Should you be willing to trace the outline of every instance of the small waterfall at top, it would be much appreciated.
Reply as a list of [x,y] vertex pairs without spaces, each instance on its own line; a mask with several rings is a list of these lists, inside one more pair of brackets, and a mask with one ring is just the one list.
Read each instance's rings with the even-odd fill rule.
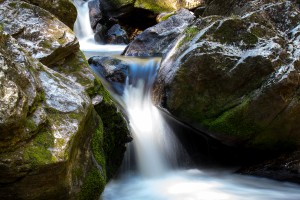
[[[171,132],[171,129],[151,101],[151,87],[155,78],[158,65],[160,61],[156,58],[146,59],[141,59],[120,57],[130,63],[129,76],[124,87],[123,95],[113,94],[119,103],[124,109],[128,116],[133,137],[134,137],[134,147],[138,168],[138,173],[128,173],[115,180],[110,181],[100,198],[104,200],[266,200],[280,200],[284,199],[293,200],[300,200],[300,194],[299,186],[294,184],[278,182],[270,180],[242,176],[222,171],[214,172],[208,172],[197,170],[181,170],[175,169],[179,162],[186,162],[184,153],[178,160],[178,154],[182,149]],[[80,0],[73,0],[78,10],[78,16],[75,27],[75,32],[79,39],[80,45],[86,56],[103,54],[109,52],[121,52],[126,46],[106,45],[101,45],[94,42],[93,37],[93,32],[90,28],[90,23],[88,15],[88,2]],[[127,152],[127,157],[131,154]]]
[[[95,53],[96,51],[98,56],[100,54],[98,53],[107,54],[119,54],[125,49],[126,45],[102,45],[95,42],[94,37],[94,33],[91,27],[90,19],[89,14],[89,3],[91,0],[86,1],[82,0],[74,0],[74,5],[76,6],[78,14],[77,17],[76,21],[74,25],[74,31],[79,41],[80,45],[80,49],[85,52],[88,56],[92,55],[96,55]],[[94,52],[93,54],[89,53],[90,52]]]
[[76,7],[78,12],[78,16],[74,25],[74,31],[76,34],[79,41],[94,42],[94,33],[91,27],[89,13],[89,9],[88,5],[89,1],[84,2],[78,1],[80,0],[75,0],[74,3],[74,4]]

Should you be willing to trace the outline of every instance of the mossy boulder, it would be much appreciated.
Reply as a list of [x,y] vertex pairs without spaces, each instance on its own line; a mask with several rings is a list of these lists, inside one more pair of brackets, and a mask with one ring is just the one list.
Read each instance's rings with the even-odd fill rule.
[[117,13],[117,10],[129,11],[131,9],[135,8],[147,10],[153,12],[157,14],[159,13],[166,12],[175,11],[181,8],[191,9],[205,4],[204,0],[179,0],[181,1],[175,0],[123,0],[105,0],[100,2],[103,4],[108,12]]
[[5,31],[14,37],[22,47],[26,48],[33,58],[40,60],[44,65],[50,65],[77,51],[79,44],[75,36],[70,28],[66,26],[53,15],[47,11],[41,8],[22,1],[14,0],[8,0],[1,3],[0,12],[0,22],[3,26]]
[[[128,137],[127,125],[122,114],[118,112],[108,93],[91,71],[84,56],[80,51],[76,37],[69,28],[48,12],[36,6],[20,1],[9,0],[0,2],[0,21],[1,25],[0,32],[0,153],[0,196],[4,199],[98,199],[106,183],[116,172],[122,159]],[[100,111],[96,106],[100,106],[109,109],[109,112]],[[116,127],[110,124],[119,124]],[[59,38],[56,34],[62,34]]]
[[[221,16],[209,16],[199,19],[193,24],[178,38],[176,47],[163,59],[154,88],[153,100],[160,106],[164,107],[177,118],[227,144],[262,150],[278,151],[295,147],[300,144],[299,125],[300,114],[299,105],[299,76],[298,72],[300,55],[296,47],[299,41],[299,28],[300,12],[291,1],[257,1],[236,4],[232,6],[237,9],[231,13],[239,13],[241,7],[248,12],[239,15]],[[260,9],[254,10],[257,4],[261,5]]]
[[68,26],[69,28],[73,29],[73,26],[76,20],[77,12],[77,11],[72,1],[70,0],[22,0],[24,1],[42,8],[48,11],[54,15],[62,22]]

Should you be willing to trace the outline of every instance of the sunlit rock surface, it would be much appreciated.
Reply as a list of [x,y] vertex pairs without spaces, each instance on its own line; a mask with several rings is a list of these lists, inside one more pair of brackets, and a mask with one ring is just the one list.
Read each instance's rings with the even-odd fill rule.
[[100,2],[106,7],[106,10],[116,11],[122,11],[122,10],[130,8],[130,7],[139,8],[152,11],[156,13],[159,13],[169,11],[173,11],[177,10],[181,8],[191,9],[205,4],[205,0],[179,0],[181,1],[175,0],[104,0]]
[[[256,0],[237,2],[231,6],[232,10],[225,16],[215,15],[197,19],[178,39],[176,45],[165,57],[162,62],[154,89],[153,97],[157,104],[167,109],[172,114],[181,120],[205,132],[227,144],[264,150],[279,151],[292,148],[299,144],[299,121],[300,117],[299,96],[299,25],[300,15],[299,10],[292,1],[270,1]],[[205,13],[218,14],[209,10],[215,1],[211,2]]]
[[1,23],[5,31],[17,39],[19,44],[25,48],[30,53],[32,57],[40,60],[43,64],[48,65],[52,64],[58,61],[74,52],[79,48],[79,44],[75,36],[72,32],[71,29],[66,26],[60,21],[48,12],[40,8],[18,0],[8,0],[10,1],[5,1],[1,4],[0,13]]
[[76,19],[76,14],[77,12],[72,0],[21,0],[27,2],[40,7],[48,11],[54,15],[61,21],[66,24],[69,28],[73,29],[73,26]]
[[79,46],[76,38],[72,31],[52,14],[36,6],[18,0],[0,1],[0,181],[1,185],[0,192],[1,199],[97,199],[102,191],[106,183],[116,172],[121,163],[125,148],[124,144],[128,141],[128,130],[122,114],[118,112],[116,107],[99,81],[90,70],[83,54],[79,50]]

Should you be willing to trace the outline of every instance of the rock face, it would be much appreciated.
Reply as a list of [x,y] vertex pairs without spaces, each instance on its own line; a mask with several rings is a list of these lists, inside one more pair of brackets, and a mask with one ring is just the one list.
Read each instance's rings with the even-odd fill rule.
[[22,0],[29,3],[40,7],[48,11],[54,15],[61,21],[66,24],[69,28],[73,29],[73,26],[76,19],[76,14],[77,12],[75,7],[71,0]]
[[[203,131],[227,144],[264,150],[277,150],[294,147],[299,144],[299,121],[300,117],[299,102],[299,55],[300,30],[299,26],[300,14],[298,9],[293,2],[289,1],[282,2],[265,0],[254,0],[252,1],[236,1],[231,7],[231,11],[224,16],[208,16],[197,20],[180,36],[173,50],[163,59],[154,89],[154,99],[157,104],[165,108],[177,118]],[[210,10],[213,6],[217,7],[221,1],[215,0],[210,3],[205,13],[218,14]]]
[[79,50],[78,42],[72,31],[61,22],[53,15],[41,8],[18,0],[0,1],[0,181],[1,185],[0,196],[4,199],[98,199],[106,183],[116,172],[121,162],[125,148],[124,144],[128,141],[128,133],[127,126],[122,115],[117,110],[108,94],[98,80],[90,70],[84,56]]
[[140,56],[144,57],[155,56],[161,56],[170,50],[174,44],[175,39],[192,23],[194,19],[194,15],[189,11],[185,9],[180,9],[166,20],[161,22],[154,26],[147,29],[142,33],[135,38],[128,46],[123,54],[126,56]]
[[128,44],[129,42],[129,40],[126,32],[121,28],[119,24],[114,24],[107,32],[107,34],[106,39],[107,43],[114,44]]
[[108,81],[113,90],[117,93],[121,95],[123,94],[124,88],[126,81],[127,76],[128,78],[129,72],[129,63],[127,63],[117,58],[108,57],[104,57],[94,56],[95,57],[91,57],[88,61],[90,65],[93,69],[99,76]]

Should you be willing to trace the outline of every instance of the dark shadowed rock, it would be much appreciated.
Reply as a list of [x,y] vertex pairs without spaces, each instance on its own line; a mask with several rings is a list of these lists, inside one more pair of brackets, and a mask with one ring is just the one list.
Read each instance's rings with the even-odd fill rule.
[[299,151],[295,151],[295,152],[283,154],[276,158],[270,159],[269,159],[258,164],[246,167],[245,166],[238,170],[237,173],[255,176],[267,177],[268,178],[277,180],[282,181],[287,181],[291,182],[300,183],[300,172],[299,168],[300,164],[300,153]]
[[181,9],[166,20],[161,22],[154,26],[147,29],[139,35],[129,44],[127,48],[123,54],[126,56],[141,56],[145,57],[156,56],[161,56],[171,49],[174,44],[175,39],[191,24],[194,19],[194,15],[189,11],[185,9]]
[[104,44],[106,43],[106,38],[107,28],[106,26],[101,24],[97,24],[94,37],[95,41],[99,43]]
[[123,30],[119,24],[116,24],[112,26],[107,32],[106,38],[106,42],[110,44],[128,44],[129,42],[128,36],[126,32],[126,31]]
[[95,29],[97,25],[100,21],[102,18],[102,13],[100,8],[100,4],[99,0],[92,0],[94,1],[89,1],[88,5],[89,9],[89,13],[91,25],[92,29]]

